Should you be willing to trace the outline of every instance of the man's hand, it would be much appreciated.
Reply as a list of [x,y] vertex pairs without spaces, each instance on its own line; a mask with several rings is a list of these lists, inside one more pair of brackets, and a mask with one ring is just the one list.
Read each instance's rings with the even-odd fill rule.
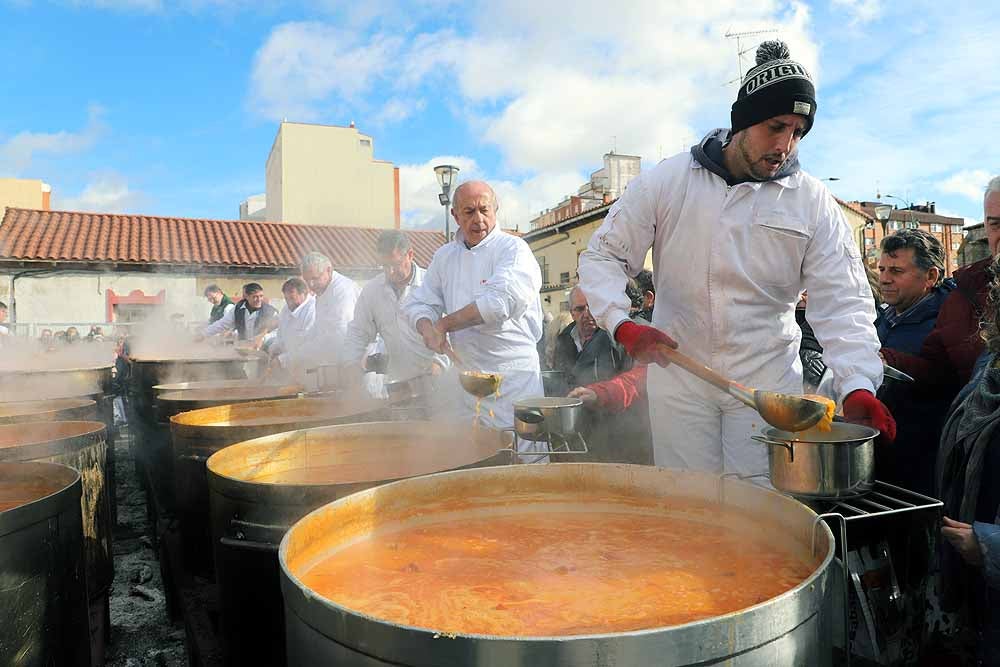
[[944,516],[941,533],[969,565],[976,567],[981,567],[983,560],[982,552],[977,538],[970,524],[959,522]]
[[657,328],[650,326],[640,325],[630,321],[625,321],[618,326],[615,332],[615,338],[632,358],[639,363],[656,363],[663,367],[669,365],[670,361],[663,347],[677,349],[677,343]]
[[888,408],[870,392],[866,390],[855,390],[846,396],[843,401],[843,408],[844,416],[847,421],[872,427],[880,431],[880,440],[885,444],[892,444],[896,435],[896,423]]
[[448,354],[451,350],[447,337],[447,333],[440,324],[440,320],[437,324],[432,324],[429,319],[423,318],[417,322],[416,329],[421,336],[426,347],[432,351],[439,354]]
[[598,396],[593,390],[586,387],[578,387],[568,392],[567,397],[581,399],[585,407],[589,409],[596,409],[598,406]]

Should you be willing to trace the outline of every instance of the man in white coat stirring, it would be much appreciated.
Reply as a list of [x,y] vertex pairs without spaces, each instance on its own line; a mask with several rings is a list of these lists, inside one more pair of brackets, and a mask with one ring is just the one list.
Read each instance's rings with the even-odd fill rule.
[[[810,298],[809,321],[825,351],[824,358],[835,377],[835,388],[847,419],[877,427],[889,443],[894,438],[895,422],[874,394],[882,379],[873,299],[856,242],[833,197],[819,181],[799,170],[796,147],[812,125],[816,108],[815,91],[807,70],[791,59],[783,42],[767,42],[757,51],[757,65],[747,73],[732,109],[732,130],[715,130],[689,152],[671,157],[629,183],[580,258],[579,274],[594,316],[637,360],[650,362],[648,389],[656,465],[752,475],[767,472],[767,449],[749,438],[766,425],[755,411],[670,363],[661,346],[676,347],[734,380],[761,389],[797,394],[802,392],[801,364],[797,353],[801,336],[793,312],[800,293],[807,288]],[[637,274],[652,246],[657,299],[651,328],[628,320],[627,276]]]
[[448,366],[447,358],[428,351],[409,326],[400,326],[399,305],[413,289],[422,286],[426,271],[414,262],[414,253],[407,235],[399,230],[388,230],[381,233],[377,242],[376,253],[384,271],[365,285],[357,302],[352,322],[348,326],[345,345],[342,380],[349,384],[361,382],[363,364],[368,348],[381,335],[389,361],[386,376],[389,381],[408,380],[431,371],[434,364],[438,366],[437,372]]
[[[492,188],[485,182],[469,181],[455,189],[451,213],[459,226],[454,239],[437,250],[427,270],[423,284],[413,289],[401,307],[407,321],[422,337],[427,348],[437,353],[446,353],[453,349],[460,361],[470,369],[503,375],[499,395],[482,400],[480,419],[486,425],[505,428],[514,426],[513,402],[520,399],[544,396],[536,345],[542,334],[542,315],[539,297],[541,282],[540,267],[524,240],[501,231],[496,222],[497,200]],[[475,413],[475,398],[463,393],[460,416],[472,419]],[[521,442],[522,451],[540,451],[544,444]]]

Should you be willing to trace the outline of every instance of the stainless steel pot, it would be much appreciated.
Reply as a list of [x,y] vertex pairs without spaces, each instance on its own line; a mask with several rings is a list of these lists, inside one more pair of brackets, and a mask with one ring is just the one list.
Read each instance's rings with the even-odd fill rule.
[[874,482],[874,440],[879,434],[878,430],[866,426],[834,421],[831,431],[825,432],[814,429],[796,433],[788,432],[770,427],[763,429],[763,435],[750,436],[755,440],[768,446],[770,481],[776,489],[795,496],[822,499],[845,498],[862,495],[870,491]]
[[[830,611],[827,597],[835,542],[831,531],[810,509],[792,499],[747,483],[703,473],[646,466],[610,464],[562,464],[541,466],[504,466],[427,475],[369,489],[321,507],[298,521],[282,539],[279,554],[290,667],[321,665],[363,667],[463,665],[473,667],[639,667],[675,665],[791,665],[828,666],[832,662]],[[471,634],[449,634],[383,620],[349,609],[317,594],[301,578],[307,565],[379,530],[458,515],[487,517],[536,510],[541,506],[608,507],[603,502],[611,497],[643,512],[671,513],[686,502],[698,503],[698,516],[744,531],[748,520],[765,522],[775,528],[769,539],[781,543],[812,565],[812,573],[798,585],[777,596],[736,612],[685,624],[634,631],[545,637],[501,637]],[[553,564],[538,563],[541,571]]]
[[582,399],[561,397],[541,397],[521,400],[514,402],[515,430],[519,438],[531,441],[546,441],[550,435],[568,436],[577,434],[582,424],[584,412]]

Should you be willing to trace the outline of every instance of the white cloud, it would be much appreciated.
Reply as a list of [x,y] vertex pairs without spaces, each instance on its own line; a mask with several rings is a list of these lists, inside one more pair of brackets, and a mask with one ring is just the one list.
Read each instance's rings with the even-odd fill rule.
[[135,212],[147,205],[148,199],[144,194],[130,188],[126,178],[121,174],[111,171],[93,174],[90,182],[75,196],[60,197],[58,191],[54,195],[54,208],[62,210],[115,213]]
[[833,0],[833,4],[846,10],[850,15],[853,24],[862,24],[869,23],[878,19],[882,16],[883,8],[881,0]]
[[987,185],[992,177],[991,173],[984,170],[962,170],[941,181],[936,184],[937,188],[944,192],[958,194],[978,202],[982,202]]
[[0,143],[0,175],[19,176],[32,165],[37,156],[42,155],[60,156],[83,152],[93,147],[106,131],[106,127],[102,120],[103,108],[92,104],[88,110],[88,120],[86,126],[77,132],[63,130],[51,133],[23,131]]
[[376,34],[366,43],[359,43],[355,34],[321,22],[296,22],[283,24],[274,29],[256,55],[251,76],[251,105],[259,113],[273,121],[286,117],[295,120],[313,120],[319,117],[323,109],[345,108],[361,102],[363,97],[384,74],[397,55],[401,45],[401,37]]
[[[441,164],[451,164],[460,168],[456,184],[466,181],[487,178],[474,159],[464,156],[452,156],[445,155],[434,157],[424,163],[400,166],[400,190],[402,222],[404,227],[444,230],[444,211],[438,200],[440,189],[433,168]],[[547,173],[518,182],[508,180],[488,179],[497,194],[500,205],[498,220],[501,226],[507,228],[519,227],[521,231],[527,231],[527,222],[539,214],[541,210],[557,203],[566,195],[575,190],[584,179],[583,175],[569,171]],[[451,219],[450,224],[454,231],[455,222]]]
[[423,99],[414,99],[392,98],[386,102],[374,117],[374,123],[379,126],[401,122],[420,112],[425,108],[426,104]]

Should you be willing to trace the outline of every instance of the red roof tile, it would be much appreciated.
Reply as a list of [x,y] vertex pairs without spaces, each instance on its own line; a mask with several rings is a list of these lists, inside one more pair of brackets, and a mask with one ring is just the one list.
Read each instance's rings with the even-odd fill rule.
[[[236,267],[277,269],[294,268],[305,252],[318,251],[328,256],[337,269],[369,269],[379,266],[374,247],[381,229],[300,225],[280,223],[198,219],[7,208],[0,226],[0,262],[61,262],[79,264],[145,264],[161,266],[193,266],[211,268]],[[418,263],[426,268],[437,248],[444,243],[444,235],[438,232],[403,230],[409,236]]]

